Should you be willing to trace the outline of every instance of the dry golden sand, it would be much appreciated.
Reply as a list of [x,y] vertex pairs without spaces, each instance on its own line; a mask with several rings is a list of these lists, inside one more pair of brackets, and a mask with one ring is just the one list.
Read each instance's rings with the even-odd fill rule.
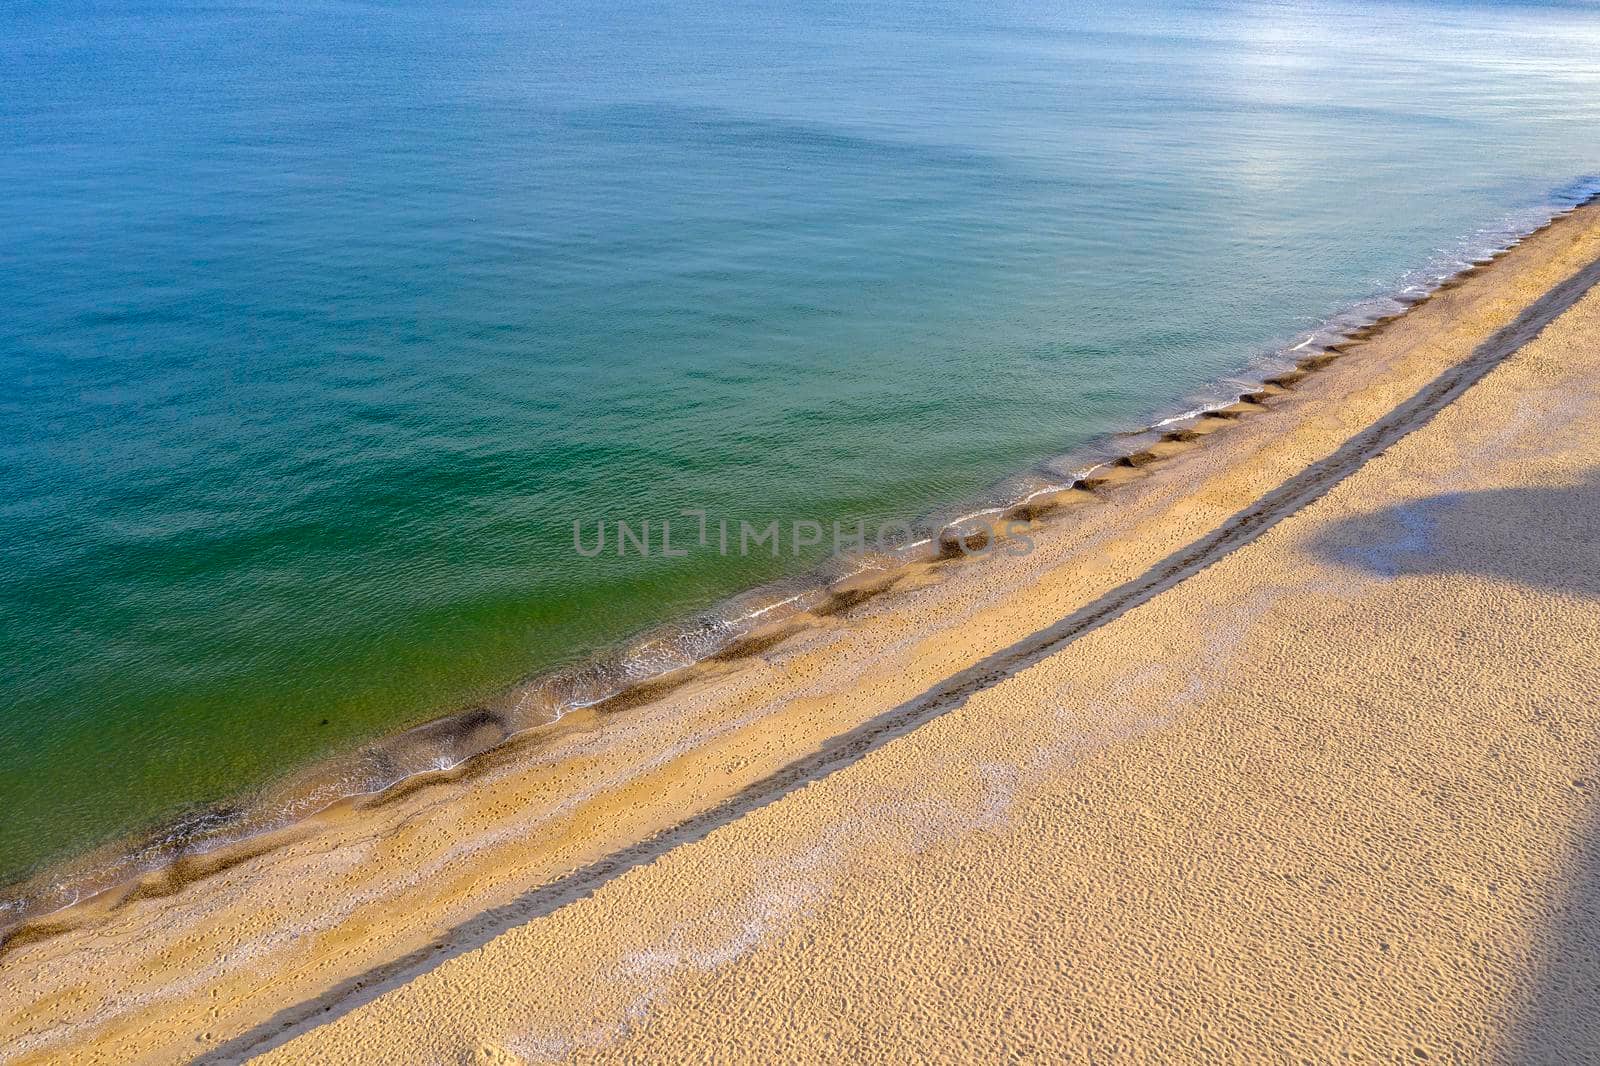
[[[1600,210],[1582,208],[1241,421],[1208,420],[1209,438],[1072,505],[1026,557],[926,568],[886,596],[645,705],[564,727],[465,776],[308,826],[293,839],[165,896],[160,883],[47,939],[22,940],[0,962],[0,1053],[22,1061],[169,1061],[205,1054],[286,1062],[506,1062],[566,1058],[936,1059],[1141,1053],[1151,1057],[1592,1060],[1600,971],[1590,940],[1597,918],[1600,679],[1600,290],[1593,292],[1430,419],[1393,414],[1558,284],[1600,258]],[[1287,484],[1304,486],[1309,505],[1281,498],[1278,512],[1190,563],[1180,550],[1230,527]],[[1116,607],[1055,641],[1041,639],[1098,604]],[[1351,449],[1388,418],[1399,443]]]

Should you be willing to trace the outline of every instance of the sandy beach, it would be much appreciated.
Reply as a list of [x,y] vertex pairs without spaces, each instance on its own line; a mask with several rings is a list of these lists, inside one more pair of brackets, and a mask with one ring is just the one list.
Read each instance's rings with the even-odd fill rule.
[[346,804],[247,848],[193,859],[20,931],[0,957],[0,1060],[8,1062],[484,1062],[1155,1057],[1245,1060],[1580,1061],[1600,1053],[1596,804],[1600,791],[1600,393],[1600,206],[1578,208],[1402,315],[1312,358],[1235,406],[1130,443],[1130,457],[1038,515],[1031,554],[932,563],[895,572],[663,688],[573,714],[552,728],[369,804]]

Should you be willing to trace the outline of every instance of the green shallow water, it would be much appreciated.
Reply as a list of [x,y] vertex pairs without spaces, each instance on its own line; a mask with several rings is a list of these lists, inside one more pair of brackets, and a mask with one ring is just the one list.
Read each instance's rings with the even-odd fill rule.
[[815,562],[815,557],[578,557],[572,522],[662,520],[688,507],[751,523],[914,516],[984,498],[997,481],[1213,393],[1215,384],[1358,302],[1449,269],[1588,190],[1600,163],[1600,15],[1584,6],[1185,4],[1052,12],[1027,4],[811,4],[764,11],[714,0],[679,4],[246,2],[94,4],[47,0],[12,5],[0,71],[0,420],[0,880],[203,804],[250,792],[289,769],[466,704]]

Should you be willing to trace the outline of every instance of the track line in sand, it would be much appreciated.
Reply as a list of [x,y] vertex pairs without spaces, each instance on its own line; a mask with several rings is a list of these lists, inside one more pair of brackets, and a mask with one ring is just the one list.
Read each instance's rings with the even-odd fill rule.
[[280,1046],[305,1032],[339,1018],[454,957],[479,948],[503,932],[546,915],[587,896],[613,878],[656,859],[853,762],[905,733],[964,704],[968,698],[1005,680],[1224,558],[1325,494],[1375,456],[1420,427],[1544,329],[1600,281],[1599,258],[1541,296],[1513,321],[1413,395],[1325,458],[1310,465],[1213,530],[1132,579],[1054,623],[952,675],[917,696],[828,741],[819,750],[750,785],[714,807],[462,923],[425,948],[344,981],[318,998],[289,1007],[194,1061],[206,1064],[234,1063]]

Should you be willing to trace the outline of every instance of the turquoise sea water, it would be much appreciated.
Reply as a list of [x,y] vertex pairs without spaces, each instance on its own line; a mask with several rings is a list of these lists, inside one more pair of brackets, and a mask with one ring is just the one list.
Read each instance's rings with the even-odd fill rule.
[[[754,523],[927,515],[993,497],[996,483],[1183,405],[1360,301],[1437,276],[1590,190],[1600,167],[1600,13],[1588,5],[1183,3],[1084,8],[1024,3],[679,3],[19,0],[6,6],[0,105],[0,881],[91,845],[259,788],[288,769],[455,709],[807,566],[816,558],[576,556],[572,521],[669,519],[685,507]],[[596,694],[580,683],[552,700]]]

